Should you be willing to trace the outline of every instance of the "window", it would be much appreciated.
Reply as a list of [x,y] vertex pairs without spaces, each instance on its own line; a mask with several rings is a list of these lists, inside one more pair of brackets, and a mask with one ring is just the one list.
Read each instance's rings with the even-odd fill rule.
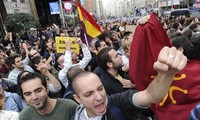
[[25,3],[25,0],[20,0],[20,3]]
[[11,0],[11,2],[17,2],[17,0]]

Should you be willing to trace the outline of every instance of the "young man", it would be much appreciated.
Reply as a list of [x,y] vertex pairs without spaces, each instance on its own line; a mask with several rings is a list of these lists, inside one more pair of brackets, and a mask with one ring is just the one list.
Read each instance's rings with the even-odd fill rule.
[[99,52],[97,56],[97,62],[99,66],[99,68],[95,68],[97,69],[93,72],[95,73],[99,76],[105,88],[107,94],[111,95],[112,94],[123,92],[128,89],[136,87],[135,86],[135,85],[131,83],[131,81],[126,78],[128,78],[125,73],[121,70],[123,66],[123,64],[122,60],[121,55],[118,54],[117,51],[109,47],[103,47]]
[[14,53],[13,55],[9,56],[6,60],[7,65],[11,68],[13,68],[9,74],[8,76],[8,80],[12,81],[13,83],[17,84],[17,77],[21,72],[25,71],[34,72],[34,71],[29,65],[25,64],[22,60],[22,56],[19,54]]
[[45,120],[43,119],[54,120],[58,119],[61,120],[70,120],[73,115],[74,115],[77,104],[73,101],[65,99],[55,99],[49,98],[47,94],[48,94],[49,90],[47,87],[47,85],[45,77],[37,73],[25,72],[21,73],[20,73],[18,77],[18,87],[22,97],[26,101],[28,105],[20,114],[20,115],[19,119],[22,120]]
[[154,68],[158,73],[156,78],[149,85],[145,90],[137,92],[133,90],[129,90],[122,93],[115,94],[111,96],[107,96],[104,88],[98,76],[93,73],[89,72],[83,72],[78,74],[72,82],[72,86],[74,91],[74,97],[81,105],[77,109],[76,114],[73,120],[86,120],[90,119],[97,120],[105,120],[103,119],[112,120],[131,120],[135,118],[133,117],[144,109],[149,107],[153,103],[158,103],[166,94],[173,80],[174,75],[176,74],[185,67],[187,62],[187,58],[179,51],[177,51],[173,46],[172,48],[164,47],[159,54],[158,59],[154,64]]

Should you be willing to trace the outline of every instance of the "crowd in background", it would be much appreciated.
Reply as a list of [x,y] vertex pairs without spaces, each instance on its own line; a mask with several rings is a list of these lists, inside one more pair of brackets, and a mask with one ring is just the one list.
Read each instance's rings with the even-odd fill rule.
[[[75,77],[75,70],[78,75],[78,71],[90,71],[98,75],[104,86],[107,94],[110,95],[123,92],[131,89],[135,89],[135,84],[130,81],[128,73],[129,73],[129,62],[130,48],[132,40],[134,33],[126,30],[126,25],[134,23],[136,26],[137,20],[127,21],[118,20],[113,22],[109,21],[101,24],[102,34],[90,41],[89,46],[86,46],[79,37],[81,30],[79,25],[69,28],[61,28],[57,25],[53,24],[39,30],[32,28],[30,30],[23,33],[20,32],[16,33],[8,32],[0,41],[0,110],[1,108],[0,115],[1,117],[1,112],[10,111],[9,115],[13,113],[13,117],[18,116],[16,112],[21,112],[27,104],[21,96],[23,96],[17,88],[18,80],[18,76],[20,73],[25,71],[38,73],[42,75],[46,78],[50,93],[47,95],[52,98],[66,98],[71,99],[78,103],[73,97],[73,91],[71,82]],[[161,17],[159,19],[162,26],[166,31],[172,44],[186,55],[189,60],[196,59],[200,60],[200,18],[193,18],[189,16],[180,16],[178,17],[172,17],[168,19]],[[75,41],[80,47],[80,55],[73,51],[69,52],[71,41],[66,41],[66,52],[62,53],[57,53],[56,50],[55,36],[68,37],[78,37]],[[146,109],[144,112],[140,113],[132,119],[155,119],[156,117],[150,109]]]

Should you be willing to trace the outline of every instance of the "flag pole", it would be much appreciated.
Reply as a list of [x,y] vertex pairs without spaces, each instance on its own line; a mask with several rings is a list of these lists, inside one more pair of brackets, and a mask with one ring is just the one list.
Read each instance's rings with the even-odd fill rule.
[[85,40],[87,47],[89,46],[88,43],[87,37],[85,33],[84,34]]
[[63,9],[62,5],[62,1],[60,0],[59,0],[60,8],[60,16],[62,20],[62,27],[65,27],[65,22]]

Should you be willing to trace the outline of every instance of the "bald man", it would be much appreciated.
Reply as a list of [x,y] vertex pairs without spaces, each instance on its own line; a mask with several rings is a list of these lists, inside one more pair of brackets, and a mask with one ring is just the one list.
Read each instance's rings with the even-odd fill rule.
[[173,47],[172,48],[164,47],[160,52],[157,60],[154,64],[154,69],[158,72],[157,76],[149,85],[145,90],[141,91],[129,90],[122,93],[114,94],[110,96],[107,96],[103,85],[101,81],[98,76],[91,72],[84,71],[78,74],[72,82],[72,86],[74,91],[74,99],[80,103],[79,107],[77,108],[74,120],[85,120],[89,119],[96,120],[102,120],[106,119],[111,120],[131,120],[135,119],[135,116],[143,110],[149,107],[153,103],[157,103],[166,95],[176,73],[177,73],[185,67],[187,62],[187,58],[179,51]]

